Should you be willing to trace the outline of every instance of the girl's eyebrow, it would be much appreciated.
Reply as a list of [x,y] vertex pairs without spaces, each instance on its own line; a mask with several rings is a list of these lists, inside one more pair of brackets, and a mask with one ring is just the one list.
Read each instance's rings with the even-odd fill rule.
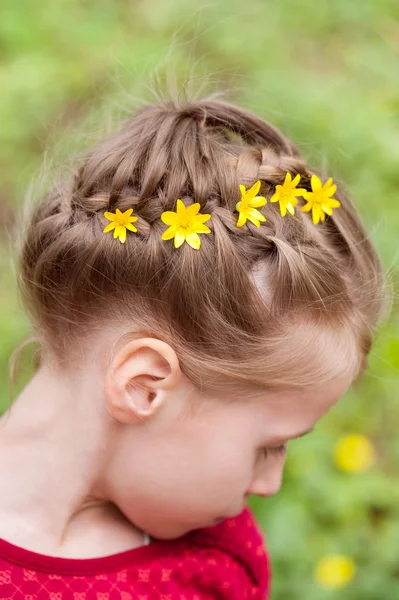
[[312,428],[307,430],[302,433],[296,435],[292,437],[286,438],[285,437],[280,439],[279,438],[279,443],[286,443],[291,440],[297,439],[306,435],[312,432],[315,428],[316,427],[312,427]]
[[297,439],[306,435],[310,433],[314,430],[314,427],[311,427],[313,428],[307,430],[304,432],[297,435],[290,439]]

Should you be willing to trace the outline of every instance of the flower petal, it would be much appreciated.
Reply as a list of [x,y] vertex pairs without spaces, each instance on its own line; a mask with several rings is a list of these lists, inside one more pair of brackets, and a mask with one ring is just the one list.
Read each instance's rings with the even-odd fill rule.
[[262,218],[256,219],[251,215],[248,215],[248,219],[258,227],[260,227],[260,222],[265,222],[266,220],[266,218],[262,216],[261,214]]
[[201,245],[201,242],[199,236],[198,237],[197,233],[190,233],[186,236],[186,240],[189,245],[193,248],[195,249],[199,249]]
[[249,218],[251,216],[260,221],[264,221],[266,220],[265,218],[257,209],[253,208],[254,209],[249,209],[247,212],[247,218]]
[[176,225],[179,220],[179,219],[178,215],[174,212],[170,211],[167,211],[163,213],[162,212],[161,219],[165,224],[170,225]]
[[311,179],[311,183],[312,191],[315,192],[320,190],[322,186],[321,181],[317,175],[312,175]]
[[125,243],[126,239],[126,229],[125,227],[121,227],[120,230],[119,238],[121,242],[121,243]]
[[326,202],[328,202],[328,205],[333,208],[337,208],[341,206],[341,203],[338,201],[334,199],[327,199]]
[[168,240],[173,239],[176,233],[176,228],[175,226],[171,226],[162,234],[161,239],[164,240]]
[[290,172],[287,172],[285,178],[283,186],[289,186],[286,184],[292,184],[292,176]]
[[240,191],[242,196],[246,194],[246,189],[244,185],[242,184],[239,185]]
[[322,204],[321,207],[321,208],[324,212],[330,216],[332,215],[332,208],[326,205]]
[[200,209],[200,203],[194,203],[187,208],[187,213],[186,211],[187,218],[194,218]]
[[181,199],[177,199],[177,214],[179,218],[185,217],[187,209]]
[[306,191],[302,194],[304,199],[308,201],[312,201],[313,199],[313,192]]
[[251,199],[255,197],[258,193],[260,189],[261,185],[261,181],[259,180],[252,185],[252,187],[247,190],[246,195],[247,199]]
[[329,197],[334,196],[332,195],[336,192],[337,186],[337,185],[333,184],[335,185],[330,186],[330,187],[325,189],[324,194],[325,196]]
[[126,229],[127,229],[133,232],[137,232],[138,231],[136,227],[130,223],[128,223],[125,225]]
[[199,214],[195,217],[195,221],[198,222],[203,223],[210,219],[211,218],[211,214]]
[[181,246],[184,243],[185,239],[185,235],[183,232],[182,228],[178,228],[175,234],[174,243],[175,248],[177,248]]
[[115,222],[113,222],[109,224],[103,229],[103,232],[108,232],[112,230],[116,227],[117,227],[117,223]]
[[123,214],[124,218],[126,218],[130,217],[133,211],[133,208],[129,208],[131,209],[127,209]]
[[248,220],[252,222],[255,226],[259,228],[260,226],[260,224],[259,220],[250,215],[247,216]]
[[275,202],[279,201],[280,193],[279,191],[276,191],[270,199],[270,202],[274,203]]
[[104,216],[109,220],[114,221],[116,220],[116,215],[114,213],[110,212],[104,212]]
[[246,222],[247,218],[243,211],[239,214],[239,218],[237,222],[236,226],[239,227],[243,226]]
[[312,208],[312,204],[313,203],[309,202],[308,203],[300,208],[301,211],[304,212],[309,212]]
[[320,211],[319,207],[314,206],[312,212],[312,216],[313,222],[316,226],[319,222],[320,218]]
[[267,203],[267,199],[266,198],[261,196],[258,196],[249,201],[249,206],[252,207],[258,207],[263,206]]
[[203,224],[199,223],[194,223],[190,228],[190,233],[211,233],[211,231],[209,227]]
[[119,237],[120,233],[121,227],[117,225],[114,231],[114,237],[115,239]]
[[293,180],[291,186],[292,188],[296,187],[300,180],[300,176],[298,173]]

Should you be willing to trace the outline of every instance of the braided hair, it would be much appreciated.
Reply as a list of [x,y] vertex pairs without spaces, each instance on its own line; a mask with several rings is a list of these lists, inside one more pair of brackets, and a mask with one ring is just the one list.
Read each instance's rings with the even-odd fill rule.
[[[315,380],[321,382],[350,369],[356,374],[370,349],[375,328],[385,306],[383,267],[353,204],[340,183],[336,196],[342,207],[316,228],[302,211],[282,218],[276,205],[269,203],[262,210],[267,220],[259,228],[249,222],[243,227],[236,227],[235,205],[240,199],[239,184],[250,185],[260,179],[262,196],[270,197],[275,186],[283,183],[286,172],[301,176],[301,187],[310,190],[311,175],[318,171],[308,166],[296,146],[271,124],[246,109],[218,100],[207,98],[182,103],[172,100],[145,105],[116,133],[87,152],[78,171],[55,187],[34,207],[25,228],[19,257],[20,291],[42,351],[43,360],[56,362],[59,368],[67,368],[93,347],[94,334],[104,327],[111,328],[118,343],[127,337],[144,334],[164,339],[175,348],[185,375],[199,388],[215,392],[254,390],[283,385],[309,385]],[[159,216],[165,211],[174,210],[177,197],[185,203],[199,202],[201,212],[213,215],[208,224],[214,235],[203,236],[201,252],[194,252],[185,244],[177,250],[160,238],[165,228]],[[123,212],[133,207],[138,232],[128,236],[125,244],[115,243],[111,235],[104,235],[104,212],[118,208]]]

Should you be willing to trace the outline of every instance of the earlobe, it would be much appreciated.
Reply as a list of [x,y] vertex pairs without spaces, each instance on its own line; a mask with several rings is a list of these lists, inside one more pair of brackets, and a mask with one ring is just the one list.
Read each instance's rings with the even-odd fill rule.
[[176,353],[169,345],[159,340],[151,338],[142,338],[127,343],[116,355],[106,374],[105,391],[107,410],[114,419],[125,424],[131,424],[146,420],[157,413],[159,409],[165,401],[169,391],[174,389],[178,383],[182,375]]

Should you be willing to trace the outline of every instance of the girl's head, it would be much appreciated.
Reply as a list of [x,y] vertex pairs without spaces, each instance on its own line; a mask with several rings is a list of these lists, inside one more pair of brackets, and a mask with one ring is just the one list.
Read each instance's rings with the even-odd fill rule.
[[[114,135],[89,152],[76,173],[58,185],[33,209],[22,235],[19,285],[38,340],[43,367],[61,381],[91,379],[116,428],[112,438],[112,458],[101,488],[131,520],[157,537],[172,537],[221,517],[239,513],[249,492],[269,495],[279,488],[283,459],[274,449],[309,429],[334,404],[363,369],[384,303],[384,281],[381,264],[353,205],[340,184],[334,196],[342,205],[316,226],[308,213],[297,211],[282,218],[278,204],[269,201],[278,184],[283,184],[287,172],[300,176],[300,187],[311,191],[311,176],[317,172],[308,166],[294,145],[271,125],[243,108],[212,99],[180,104],[172,101],[144,106]],[[160,217],[164,211],[175,211],[177,198],[187,206],[198,201],[201,213],[210,214],[208,235],[201,235],[200,250],[160,238],[167,227]],[[266,220],[258,227],[249,222],[237,228],[236,204],[241,200],[240,184],[249,187],[259,180],[267,204],[260,209]],[[102,230],[109,224],[103,213],[117,210],[134,209],[136,232],[128,231],[125,244]],[[260,450],[268,445],[274,448],[267,458]]]

